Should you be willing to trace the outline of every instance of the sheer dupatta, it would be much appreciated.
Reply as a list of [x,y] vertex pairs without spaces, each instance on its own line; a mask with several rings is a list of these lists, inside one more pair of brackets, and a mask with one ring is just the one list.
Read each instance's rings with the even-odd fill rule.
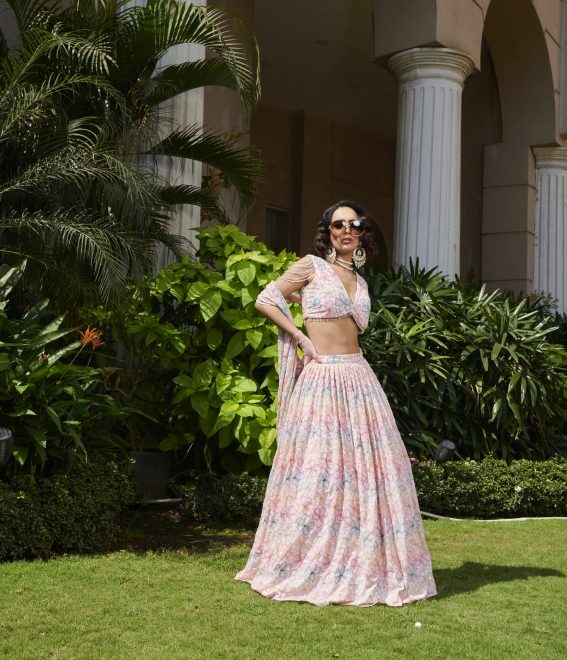
[[[287,407],[298,376],[303,367],[303,363],[297,354],[297,344],[287,332],[279,328],[278,337],[278,354],[279,376],[278,396],[277,427],[286,416]],[[288,304],[282,293],[275,282],[271,282],[258,296],[257,302],[261,304],[276,306],[288,319],[293,320]]]

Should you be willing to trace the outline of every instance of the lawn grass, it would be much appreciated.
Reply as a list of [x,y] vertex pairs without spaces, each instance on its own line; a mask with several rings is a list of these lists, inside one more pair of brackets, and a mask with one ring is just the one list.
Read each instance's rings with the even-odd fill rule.
[[[538,521],[494,523],[427,521],[425,526],[439,592],[438,598],[399,608],[319,607],[301,603],[268,601],[232,578],[245,562],[251,541],[251,533],[231,530],[198,532],[174,521],[138,525],[129,536],[129,548],[99,556],[65,556],[48,561],[18,562],[0,565],[0,657],[29,659],[114,658],[126,659],[213,658],[442,658],[446,659],[485,658],[567,658],[567,521]],[[165,547],[161,551],[146,549],[150,540]]]

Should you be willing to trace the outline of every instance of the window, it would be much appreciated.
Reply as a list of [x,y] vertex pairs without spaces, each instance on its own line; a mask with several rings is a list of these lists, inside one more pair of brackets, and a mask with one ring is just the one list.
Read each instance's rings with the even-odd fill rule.
[[265,240],[268,247],[277,253],[284,249],[290,249],[290,237],[291,215],[289,210],[279,209],[270,207],[266,207],[265,236]]

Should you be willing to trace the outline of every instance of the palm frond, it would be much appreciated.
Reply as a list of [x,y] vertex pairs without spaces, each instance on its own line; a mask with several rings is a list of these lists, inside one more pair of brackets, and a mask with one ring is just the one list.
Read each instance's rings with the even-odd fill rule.
[[150,153],[163,154],[199,161],[221,171],[227,186],[234,186],[242,202],[246,205],[254,194],[258,185],[261,162],[250,154],[248,150],[238,148],[233,146],[222,137],[212,132],[202,133],[200,125],[193,125],[175,130],[160,143],[154,146]]
[[160,58],[171,48],[177,45],[189,43],[206,47],[226,62],[233,75],[235,86],[243,104],[250,112],[255,106],[260,94],[258,46],[252,33],[237,16],[218,8],[197,6],[177,0],[149,0],[144,7],[135,7],[125,10],[121,16],[121,41],[124,45],[118,55],[118,69],[131,80],[150,79]]
[[51,131],[54,118],[59,115],[65,104],[69,105],[82,94],[83,98],[95,91],[102,105],[105,99],[112,99],[120,109],[125,107],[125,99],[108,81],[87,75],[67,75],[60,73],[50,75],[40,84],[13,84],[3,85],[3,69],[0,63],[0,142],[12,138],[19,139],[22,133],[39,130],[37,126],[48,119]]
[[204,60],[199,60],[166,67],[151,78],[149,87],[151,91],[145,96],[145,102],[151,106],[156,105],[172,98],[183,92],[211,85],[223,86],[238,92],[238,82],[235,78],[233,72],[224,59],[220,58],[215,58]]
[[185,204],[197,206],[203,209],[209,217],[221,224],[228,224],[229,220],[225,212],[219,204],[218,195],[200,187],[189,185],[166,186],[160,190],[160,197],[163,202],[167,204]]
[[[28,247],[33,243],[42,262],[48,259],[66,262],[74,262],[90,272],[100,291],[103,302],[109,302],[123,290],[128,276],[132,272],[150,272],[152,261],[147,249],[147,241],[141,239],[137,233],[128,231],[108,218],[100,217],[96,218],[91,214],[66,211],[48,215],[42,212],[32,214],[26,213],[8,218],[1,223],[2,231],[14,232]],[[28,248],[27,257],[34,258]],[[0,254],[4,251],[0,246]]]
[[35,16],[41,12],[54,9],[60,4],[60,0],[4,0],[11,9],[16,19],[18,28],[20,32],[25,32],[32,23]]

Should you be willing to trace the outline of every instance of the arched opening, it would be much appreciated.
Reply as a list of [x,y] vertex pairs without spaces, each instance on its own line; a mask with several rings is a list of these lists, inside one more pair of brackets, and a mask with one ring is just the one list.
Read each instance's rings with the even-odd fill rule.
[[[528,292],[532,290],[535,196],[535,170],[531,146],[554,144],[557,138],[555,87],[545,33],[536,10],[530,0],[492,0],[486,16],[481,77],[472,76],[465,86],[463,114],[463,172],[462,273],[472,268],[489,286]],[[481,150],[484,151],[481,181],[479,167]],[[475,92],[484,98],[474,100]],[[481,104],[485,109],[479,114]]]
[[496,77],[488,45],[483,38],[481,53],[481,69],[472,74],[465,83],[462,100],[461,228],[461,250],[460,259],[462,276],[480,280],[482,271],[482,237],[484,154],[486,145],[502,142],[502,121],[500,101]]

